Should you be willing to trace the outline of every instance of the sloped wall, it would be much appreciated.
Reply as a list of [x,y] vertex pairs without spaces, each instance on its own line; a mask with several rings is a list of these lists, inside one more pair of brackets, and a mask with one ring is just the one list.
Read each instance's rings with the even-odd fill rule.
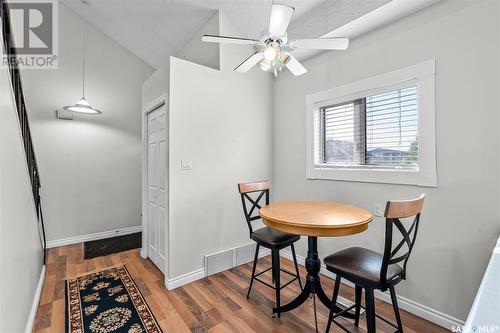
[[219,45],[216,43],[207,43],[202,41],[201,39],[204,34],[212,34],[216,35],[219,34],[219,12],[217,12],[193,37],[175,56],[175,57],[215,69],[220,69],[220,54]]
[[[174,57],[215,69],[220,69],[220,49],[219,44],[213,43],[206,43],[201,41],[201,37],[205,34],[219,34],[220,27],[218,10],[210,19],[184,46]],[[170,82],[170,57],[166,57],[165,62],[142,84],[142,102],[143,110],[147,109],[157,99],[164,94],[168,95]]]

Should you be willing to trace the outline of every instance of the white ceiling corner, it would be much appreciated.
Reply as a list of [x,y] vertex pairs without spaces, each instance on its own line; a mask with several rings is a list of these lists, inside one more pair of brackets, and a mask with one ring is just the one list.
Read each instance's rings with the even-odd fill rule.
[[[154,68],[158,68],[170,55],[175,55],[214,14],[218,10],[222,11],[243,37],[258,38],[268,27],[272,0],[105,0],[90,0],[90,6],[87,10],[86,20]],[[354,31],[362,31],[361,24],[368,27],[377,26],[384,22],[385,10],[388,14],[387,21],[399,16],[393,12],[401,11],[405,14],[418,10],[440,0],[290,0],[280,0],[276,2],[292,5],[296,10],[288,31],[290,38],[317,38],[323,36],[330,36],[337,31],[348,33]],[[83,17],[83,7],[80,0],[60,0],[66,5]],[[361,20],[373,12],[377,13],[375,20]],[[309,54],[300,52],[296,55],[303,59]],[[341,29],[354,23],[356,29]]]

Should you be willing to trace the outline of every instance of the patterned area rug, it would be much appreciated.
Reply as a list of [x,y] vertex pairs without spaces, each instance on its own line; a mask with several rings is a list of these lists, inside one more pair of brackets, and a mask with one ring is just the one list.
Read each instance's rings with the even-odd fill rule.
[[162,332],[146,302],[124,265],[103,271],[82,276],[72,279],[66,280],[66,333],[158,333]]

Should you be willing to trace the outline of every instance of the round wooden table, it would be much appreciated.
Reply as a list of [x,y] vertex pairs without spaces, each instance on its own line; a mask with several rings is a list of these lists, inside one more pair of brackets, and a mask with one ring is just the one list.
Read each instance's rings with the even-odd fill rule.
[[[289,311],[296,308],[306,301],[310,294],[316,294],[323,304],[329,308],[333,305],[321,286],[319,273],[321,266],[317,248],[317,237],[333,237],[357,234],[366,230],[373,219],[373,215],[367,210],[349,205],[332,202],[302,201],[273,203],[260,209],[260,215],[267,226],[273,229],[294,234],[308,236],[308,250],[305,265],[307,272],[307,280],[303,290],[294,300],[287,304],[273,309],[273,314]],[[335,305],[335,312],[342,310]],[[351,317],[353,315],[345,312],[345,316]]]

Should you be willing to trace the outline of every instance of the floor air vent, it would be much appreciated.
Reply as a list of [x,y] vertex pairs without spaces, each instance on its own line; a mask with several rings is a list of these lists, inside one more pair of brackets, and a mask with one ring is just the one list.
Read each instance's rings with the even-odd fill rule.
[[[255,252],[256,243],[250,243],[245,245],[221,251],[211,254],[205,256],[205,264],[206,276],[210,275],[215,274],[246,263],[253,261]],[[268,254],[269,250],[264,249],[260,250],[259,257],[264,256]]]

